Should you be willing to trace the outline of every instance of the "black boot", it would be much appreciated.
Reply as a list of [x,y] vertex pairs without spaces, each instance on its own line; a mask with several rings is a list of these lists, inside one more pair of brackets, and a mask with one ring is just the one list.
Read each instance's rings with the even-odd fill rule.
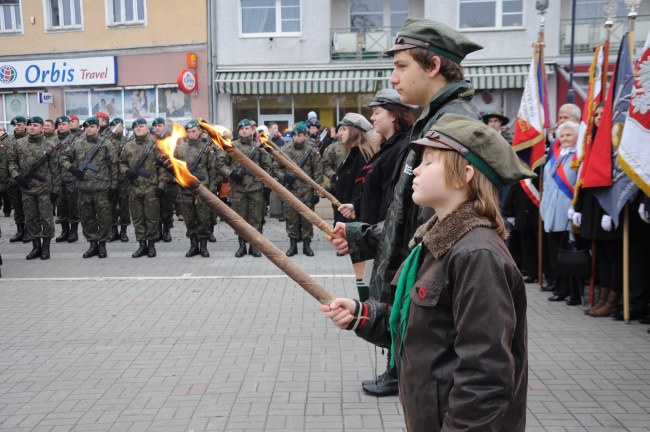
[[127,226],[123,225],[122,224],[120,231],[120,240],[123,242],[128,242],[129,240],[127,233]]
[[71,223],[70,233],[69,233],[67,241],[71,243],[78,241],[78,227],[79,223],[78,222],[75,222]]
[[70,231],[70,226],[69,222],[65,221],[61,221],[62,232],[61,233],[55,240],[57,243],[62,242],[66,242],[68,239]]
[[196,234],[190,236],[190,241],[191,245],[189,250],[186,252],[185,256],[188,257],[192,257],[197,255],[200,253],[198,243],[198,238]]
[[163,221],[163,225],[162,238],[163,242],[171,242],[172,240],[171,233],[170,235],[170,230],[172,223],[171,221]]
[[211,224],[210,233],[207,238],[209,242],[214,243],[216,242],[216,238],[214,235],[214,229],[215,225]]
[[105,258],[107,257],[106,242],[107,241],[99,241],[98,244],[98,257],[101,258]]
[[303,242],[303,254],[307,256],[312,257],[314,256],[314,253],[310,246],[310,239],[304,239]]
[[42,259],[40,260],[45,260],[50,259],[50,246],[51,238],[43,238],[42,241],[40,258]]
[[368,380],[362,381],[362,388],[365,393],[378,397],[385,396],[398,395],[398,381],[396,368],[390,368],[390,351],[389,349],[386,370],[382,375],[380,375],[373,380]]
[[99,252],[98,243],[97,241],[90,241],[90,245],[88,250],[83,254],[83,258],[89,258],[95,256],[97,256]]
[[254,245],[250,244],[249,249],[249,254],[253,256],[254,257],[261,257],[261,253],[259,251]]
[[156,257],[155,241],[153,240],[148,240],[147,245],[147,256],[150,257]]
[[200,240],[200,255],[205,258],[209,257],[210,255],[208,250],[207,249],[208,237],[201,237]]
[[17,231],[14,235],[14,236],[10,238],[10,243],[18,242],[22,241],[25,233],[25,225],[23,224],[17,224]]
[[147,252],[147,242],[144,240],[140,240],[139,243],[139,247],[132,255],[133,258],[138,258],[143,256],[148,253]]
[[31,260],[35,259],[41,255],[41,242],[40,238],[37,238],[32,240],[33,248],[31,252],[26,256],[26,260]]
[[112,228],[111,234],[108,239],[108,242],[113,242],[120,239],[120,236],[118,232],[117,225],[113,225]]
[[22,242],[24,243],[28,243],[33,240],[32,239],[27,228],[25,227],[23,231],[24,233],[22,238]]
[[239,237],[239,249],[236,251],[235,256],[235,257],[240,258],[246,255],[247,251],[246,246],[246,242],[243,238]]
[[297,243],[297,239],[291,238],[290,239],[290,246],[286,253],[287,256],[290,257],[296,255],[298,252]]

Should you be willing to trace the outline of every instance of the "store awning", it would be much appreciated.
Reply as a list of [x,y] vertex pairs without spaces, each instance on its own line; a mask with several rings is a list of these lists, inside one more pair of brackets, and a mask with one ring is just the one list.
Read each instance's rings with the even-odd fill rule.
[[[348,70],[292,71],[264,71],[217,72],[215,81],[218,93],[249,95],[291,94],[338,93],[371,93],[380,88],[390,87],[389,79],[393,70],[388,69]],[[514,89],[523,88],[528,72],[529,64],[523,65],[471,66],[464,68],[465,76],[477,90],[486,89]],[[554,73],[554,65],[546,65],[547,74]]]

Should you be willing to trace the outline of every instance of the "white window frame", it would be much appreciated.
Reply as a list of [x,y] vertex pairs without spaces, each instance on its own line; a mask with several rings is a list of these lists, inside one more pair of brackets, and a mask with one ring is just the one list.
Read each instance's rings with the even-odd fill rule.
[[[521,30],[526,28],[524,24],[526,16],[526,0],[522,0],[522,25],[518,26],[510,26],[506,27],[502,26],[503,10],[503,0],[459,0],[457,3],[457,14],[458,18],[457,25],[457,29],[461,32],[473,32],[496,31],[502,31]],[[495,10],[495,27],[461,28],[461,16],[460,14],[461,2],[466,3],[470,3],[474,1],[479,2],[494,1],[496,5]]]
[[299,0],[300,16],[300,31],[296,32],[282,32],[282,0],[275,0],[276,16],[276,32],[244,33],[243,30],[243,22],[242,1],[238,0],[239,28],[239,38],[280,37],[298,37],[302,35],[303,13],[304,8],[303,7],[302,0]]
[[[11,9],[12,21],[14,25],[14,29],[10,29],[8,30],[4,28],[5,17],[4,14],[4,7],[0,7],[0,34],[20,34],[24,33],[22,4],[22,1],[18,0],[18,5],[8,5],[13,6]],[[20,14],[20,20],[16,20],[16,9],[18,9]]]
[[57,26],[53,26],[52,14],[51,5],[50,7],[51,1],[59,1],[60,19],[63,20],[63,10],[62,6],[64,1],[69,1],[71,5],[71,21],[76,22],[76,12],[74,6],[76,0],[44,0],[45,31],[48,32],[75,31],[81,31],[84,29],[83,6],[83,0],[79,0],[79,6],[80,24],[73,24],[68,26],[64,25]]
[[[134,11],[133,16],[137,17],[138,1],[143,1],[144,15],[142,20],[125,21],[125,20],[118,22],[113,21],[113,5],[116,0],[105,0],[106,14],[106,23],[107,27],[119,27],[142,26],[148,26],[148,19],[147,0],[133,0]],[[125,18],[126,4],[125,0],[119,0],[121,5],[121,16]]]

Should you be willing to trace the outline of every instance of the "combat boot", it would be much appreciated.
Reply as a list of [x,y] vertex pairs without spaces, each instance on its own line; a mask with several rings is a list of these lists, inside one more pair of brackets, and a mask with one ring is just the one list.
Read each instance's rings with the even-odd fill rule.
[[170,233],[170,229],[172,224],[172,222],[168,221],[163,221],[163,227],[162,238],[163,242],[171,242],[172,238]]
[[22,238],[22,242],[24,243],[28,243],[33,240],[32,239],[27,228],[25,227],[23,231],[24,231],[23,237]]
[[33,248],[31,252],[26,256],[26,260],[31,260],[35,259],[41,255],[41,243],[40,238],[37,238],[32,240]]
[[398,393],[398,381],[396,367],[390,368],[390,352],[389,350],[386,370],[383,374],[378,376],[373,380],[368,380],[362,381],[362,390],[367,394],[379,397],[397,395]]
[[252,244],[250,244],[249,249],[249,254],[253,256],[254,257],[261,257],[261,254],[257,248]]
[[107,241],[99,241],[98,244],[98,257],[101,258],[105,258],[107,257],[106,242]]
[[120,240],[123,242],[128,242],[129,240],[127,233],[127,226],[123,225],[121,226],[120,235]]
[[286,253],[286,256],[290,257],[296,255],[298,252],[297,243],[297,239],[291,238],[290,239],[290,246]]
[[207,238],[209,242],[214,243],[217,241],[215,236],[214,235],[214,226],[216,225],[211,224],[210,233]]
[[139,247],[132,255],[133,258],[138,258],[143,256],[148,253],[147,252],[147,242],[144,240],[140,240],[139,243]]
[[314,256],[314,253],[310,246],[310,239],[304,239],[303,242],[303,254],[307,256],[312,257]]
[[118,232],[117,225],[113,225],[112,228],[111,234],[108,239],[108,242],[113,242],[121,238]]
[[99,252],[98,246],[98,242],[96,241],[90,241],[90,245],[88,250],[83,254],[83,258],[89,258],[95,256],[97,256]]
[[202,237],[198,240],[200,240],[200,246],[199,251],[201,256],[205,258],[206,258],[210,256],[209,252],[207,249],[208,238],[206,237]]
[[25,226],[26,225],[18,223],[20,224],[17,224],[17,232],[13,235],[15,236],[11,237],[9,241],[12,243],[22,241],[25,233]]
[[71,225],[70,232],[67,239],[68,243],[72,243],[78,241],[78,227],[79,223],[74,221]]
[[153,240],[148,240],[147,245],[147,256],[150,257],[156,257],[155,241]]
[[70,226],[69,222],[65,221],[61,221],[62,232],[61,233],[55,240],[57,243],[62,242],[66,242],[68,239],[70,231]]
[[186,252],[185,256],[187,257],[191,257],[195,256],[200,253],[198,243],[198,238],[195,234],[190,236],[190,241],[191,245],[189,250]]
[[50,246],[51,238],[43,238],[42,241],[40,258],[41,260],[45,260],[50,259]]
[[235,256],[235,257],[240,258],[246,255],[247,251],[246,246],[246,242],[243,238],[239,237],[239,249],[236,251]]

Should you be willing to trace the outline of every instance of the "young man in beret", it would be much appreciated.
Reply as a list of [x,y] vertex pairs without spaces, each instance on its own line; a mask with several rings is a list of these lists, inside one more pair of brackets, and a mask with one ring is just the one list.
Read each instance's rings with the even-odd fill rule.
[[[14,219],[17,229],[16,233],[10,239],[11,243],[23,241],[22,242],[27,243],[31,241],[28,231],[25,228],[25,217],[22,202],[21,188],[10,176],[8,188],[8,193],[12,208],[14,209]],[[5,150],[8,154],[12,152],[15,145],[18,140],[27,136],[27,119],[22,116],[15,116],[10,123],[14,129],[4,141],[5,145]]]
[[34,172],[33,167],[47,153],[51,154],[53,147],[53,143],[45,138],[42,132],[45,121],[40,117],[34,116],[27,120],[28,135],[18,140],[13,147],[8,159],[10,175],[21,188],[22,202],[24,211],[26,228],[32,240],[33,249],[26,257],[27,261],[38,258],[45,260],[50,259],[50,242],[54,234],[53,204],[56,200],[58,189],[58,170],[56,157],[47,157]]
[[[111,242],[119,240],[123,242],[128,242],[127,228],[131,223],[131,215],[129,201],[129,183],[120,172],[118,188],[119,193],[111,198],[112,225],[111,234],[108,241]],[[109,122],[110,133],[109,138],[119,158],[127,142],[127,138],[124,134],[124,124],[123,119],[117,117]],[[119,233],[118,226],[120,227]]]
[[[160,201],[160,217],[159,228],[160,236],[164,242],[171,242],[172,240],[170,229],[172,228],[174,211],[174,200],[178,192],[176,185],[171,175],[164,188],[164,193]],[[153,136],[155,140],[163,139],[171,135],[167,129],[166,124],[164,119],[160,117],[156,117],[152,122],[153,132]]]
[[72,243],[78,240],[79,213],[77,184],[76,179],[71,173],[66,170],[61,168],[61,161],[64,151],[72,145],[75,140],[79,139],[83,132],[77,127],[73,132],[70,128],[72,124],[72,119],[68,116],[61,116],[56,119],[55,124],[58,140],[64,146],[58,150],[57,158],[59,165],[59,174],[61,178],[61,187],[58,201],[57,202],[57,212],[62,228],[61,234],[56,238],[56,242],[65,242]]
[[[453,113],[480,120],[480,113],[472,101],[474,90],[465,80],[460,63],[469,54],[483,48],[455,30],[441,23],[425,19],[407,18],[398,34],[394,45],[388,52],[393,58],[394,71],[389,81],[398,92],[402,103],[416,105],[424,109],[410,132],[410,140],[422,138],[444,114]],[[390,284],[400,265],[408,256],[408,245],[417,227],[430,218],[431,209],[422,209],[413,202],[411,195],[414,167],[420,163],[420,156],[415,151],[406,149],[396,162],[400,169],[385,220],[373,225],[356,222],[344,224],[338,222],[335,231],[343,236],[344,240],[332,240],[339,253],[350,253],[353,262],[359,262],[375,258],[370,284],[370,297],[391,304],[394,296],[394,287]],[[386,372],[374,380],[363,381],[362,387],[365,392],[377,396],[397,394],[397,382],[395,369],[388,367]]]
[[99,120],[99,132],[102,136],[106,134],[108,129],[109,129],[110,118],[108,114],[104,112],[96,112],[94,116],[95,117]]

